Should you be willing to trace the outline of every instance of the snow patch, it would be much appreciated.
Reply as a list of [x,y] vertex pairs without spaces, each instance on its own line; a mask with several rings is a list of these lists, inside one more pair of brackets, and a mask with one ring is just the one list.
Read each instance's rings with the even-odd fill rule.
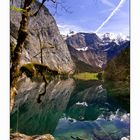
[[76,48],[77,51],[87,51],[88,49],[88,47],[85,47],[81,48]]

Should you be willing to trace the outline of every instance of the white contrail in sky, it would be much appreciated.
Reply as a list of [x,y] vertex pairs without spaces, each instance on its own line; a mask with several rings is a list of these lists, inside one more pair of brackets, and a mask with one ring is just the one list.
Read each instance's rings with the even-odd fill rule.
[[95,32],[96,33],[110,20],[114,14],[118,11],[120,7],[124,4],[125,0],[121,0],[120,2],[112,12],[104,22],[99,26]]

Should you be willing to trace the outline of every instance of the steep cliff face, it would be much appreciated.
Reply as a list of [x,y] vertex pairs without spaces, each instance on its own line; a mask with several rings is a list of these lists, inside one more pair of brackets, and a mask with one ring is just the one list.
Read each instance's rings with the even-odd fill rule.
[[[37,16],[33,17],[30,18],[29,27],[29,34],[25,44],[24,47],[21,60],[21,64],[19,65],[22,65],[28,62],[43,63],[43,64],[48,66],[52,69],[54,69],[60,72],[61,73],[73,73],[75,68],[74,64],[72,60],[66,44],[60,34],[58,28],[54,19],[45,6],[43,6],[40,10]],[[21,18],[21,14],[20,12],[16,12],[11,10],[10,13],[10,33],[11,37],[10,40],[11,46],[15,46],[17,37],[18,29],[20,25]],[[18,0],[13,0],[13,5],[17,7],[21,7],[21,4],[22,6],[24,1],[22,1],[22,3]],[[32,7],[32,11],[34,11],[35,12],[38,8],[40,3],[39,2],[35,2],[35,3]],[[43,59],[41,61],[41,54]],[[42,49],[42,54],[41,52]]]
[[84,67],[86,68],[82,71],[89,71],[96,72],[101,71],[103,66],[105,65],[107,60],[107,56],[105,52],[100,49],[99,45],[102,44],[102,40],[95,34],[85,33],[78,33],[74,35],[73,35],[66,39],[66,42],[68,46],[72,57],[75,63],[78,70],[78,72],[81,64],[83,68]]

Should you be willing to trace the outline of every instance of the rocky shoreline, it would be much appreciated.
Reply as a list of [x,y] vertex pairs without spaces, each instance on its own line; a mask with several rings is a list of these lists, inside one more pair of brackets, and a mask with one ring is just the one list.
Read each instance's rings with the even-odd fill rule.
[[11,134],[10,135],[10,140],[55,140],[53,136],[49,134],[47,134],[39,136],[28,136],[24,134],[18,133],[13,133]]

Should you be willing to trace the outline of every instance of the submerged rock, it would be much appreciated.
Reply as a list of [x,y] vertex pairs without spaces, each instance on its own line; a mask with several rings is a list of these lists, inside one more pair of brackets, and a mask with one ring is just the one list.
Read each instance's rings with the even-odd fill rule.
[[119,120],[108,121],[104,119],[92,121],[81,121],[71,122],[68,120],[64,120],[66,119],[59,121],[59,123],[54,133],[55,138],[59,140],[70,140],[70,138],[80,138],[76,140],[81,140],[116,140],[129,140],[127,136],[129,135],[129,123],[123,122]]
[[10,140],[55,140],[53,136],[49,134],[47,134],[40,136],[28,136],[24,134],[18,133],[12,133],[10,136]]

